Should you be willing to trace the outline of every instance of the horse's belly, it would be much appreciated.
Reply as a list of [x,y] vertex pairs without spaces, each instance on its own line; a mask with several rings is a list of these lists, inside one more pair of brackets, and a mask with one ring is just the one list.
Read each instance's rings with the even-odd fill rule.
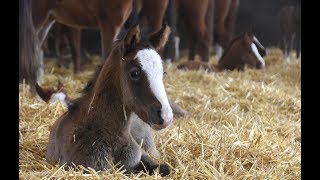
[[80,8],[74,8],[74,9],[66,7],[60,7],[62,8],[57,8],[51,12],[51,13],[57,21],[61,23],[72,27],[79,28],[97,28],[98,26],[98,24],[97,20],[94,15],[89,13],[88,10]]

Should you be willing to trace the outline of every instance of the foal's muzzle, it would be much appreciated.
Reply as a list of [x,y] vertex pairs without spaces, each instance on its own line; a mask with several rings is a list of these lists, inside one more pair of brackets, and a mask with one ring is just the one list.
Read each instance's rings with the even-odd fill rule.
[[150,124],[151,128],[155,129],[156,130],[160,130],[165,128],[169,126],[173,120],[173,117],[168,116],[164,114],[164,110],[165,111],[167,110],[160,107],[162,106],[155,108],[150,111],[152,111],[151,114]]

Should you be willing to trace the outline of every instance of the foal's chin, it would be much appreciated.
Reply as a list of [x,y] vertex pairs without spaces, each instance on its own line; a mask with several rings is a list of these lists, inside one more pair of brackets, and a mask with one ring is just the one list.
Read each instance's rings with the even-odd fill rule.
[[153,121],[150,122],[152,123],[149,123],[150,127],[155,130],[157,131],[167,128],[172,122],[172,120],[165,120],[161,119],[161,121],[164,123],[159,124],[153,123]]
[[163,129],[164,129],[170,125],[171,124],[165,125],[151,124],[150,123],[150,127],[155,130],[158,131],[159,131]]
[[140,113],[136,112],[135,112],[141,120],[148,124],[151,128],[157,131],[167,128],[172,122],[173,120],[173,116],[172,118],[168,117],[169,118],[163,118],[161,114],[161,112],[152,110],[148,110],[150,111],[140,111]]

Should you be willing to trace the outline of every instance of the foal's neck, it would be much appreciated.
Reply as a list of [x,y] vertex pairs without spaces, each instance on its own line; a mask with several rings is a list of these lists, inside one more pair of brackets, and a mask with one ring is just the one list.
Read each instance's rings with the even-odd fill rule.
[[111,66],[110,63],[117,63],[115,62],[107,62],[109,61],[113,61],[112,59],[108,59],[106,63],[108,63],[103,66],[101,71],[97,78],[91,91],[87,94],[85,102],[80,108],[82,113],[80,118],[82,118],[85,124],[91,126],[96,126],[103,129],[106,133],[124,133],[129,132],[129,118],[127,118],[131,112],[123,105],[122,96],[119,85],[120,83],[118,74],[114,71],[116,66]]

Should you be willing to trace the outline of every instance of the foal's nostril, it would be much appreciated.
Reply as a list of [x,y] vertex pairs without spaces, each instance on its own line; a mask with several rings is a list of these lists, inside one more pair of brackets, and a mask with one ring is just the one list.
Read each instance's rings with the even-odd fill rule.
[[159,119],[158,124],[161,125],[164,123],[164,122],[161,115],[161,110],[158,110],[157,113]]

